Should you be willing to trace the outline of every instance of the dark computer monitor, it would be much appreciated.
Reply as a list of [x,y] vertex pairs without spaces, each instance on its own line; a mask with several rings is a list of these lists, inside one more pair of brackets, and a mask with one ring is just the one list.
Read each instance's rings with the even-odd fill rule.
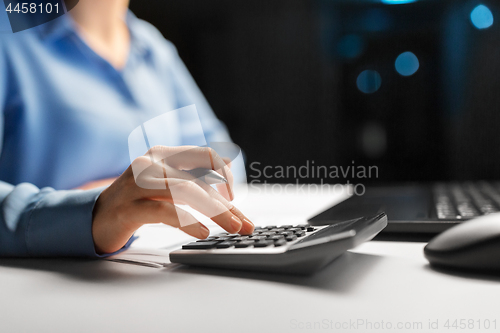
[[[456,179],[500,179],[499,127],[500,123],[500,40],[499,5],[495,1],[397,0],[365,1],[301,0],[206,1],[200,0],[186,0],[181,2],[146,1],[132,3],[132,10],[158,27],[165,36],[176,44],[180,53],[217,114],[228,125],[233,139],[245,150],[248,166],[255,161],[262,166],[300,166],[313,162],[317,165],[333,166],[361,165],[378,167],[378,176],[364,182],[411,181],[426,181]],[[271,182],[296,182],[293,176],[267,178],[260,175],[256,179]],[[350,179],[348,174],[344,179],[323,179],[310,177],[299,182],[342,182]],[[249,167],[248,176],[258,175]]]

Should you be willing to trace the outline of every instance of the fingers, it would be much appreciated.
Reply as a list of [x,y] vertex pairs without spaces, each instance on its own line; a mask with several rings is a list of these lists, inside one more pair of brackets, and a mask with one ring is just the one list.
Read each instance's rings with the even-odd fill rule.
[[[210,218],[230,233],[240,232],[246,234],[253,232],[254,226],[239,210],[229,203],[234,197],[232,189],[233,177],[229,168],[219,155],[210,148],[196,147],[192,146],[174,147],[155,146],[149,150],[147,154],[135,160],[132,164],[135,182],[142,190],[137,192],[137,199],[144,198],[159,200],[173,204],[186,204]],[[219,192],[215,191],[212,187],[202,182],[183,170],[191,170],[197,168],[204,168],[214,170],[223,176],[228,180],[228,184],[218,184]],[[188,215],[185,220],[180,218],[180,226],[185,227],[198,221],[193,221]],[[180,215],[185,216],[181,211]]]
[[235,233],[239,232],[242,226],[242,221],[230,212],[228,208],[223,203],[212,196],[193,181],[189,181],[174,179],[168,179],[169,188],[173,199],[177,204],[177,200],[188,205],[211,219],[227,231],[231,233]]
[[220,173],[225,177],[228,182],[224,184],[218,184],[217,187],[222,196],[231,201],[234,199],[234,194],[232,190],[234,182],[234,178],[230,169],[218,154],[214,150],[210,149],[209,151],[212,161],[212,169]]
[[202,181],[196,180],[196,183],[211,196],[216,199],[220,201],[226,208],[242,221],[242,227],[239,232],[240,234],[245,235],[253,233],[254,229],[254,224],[238,209],[231,203],[227,201],[224,197],[222,197],[220,193],[216,191],[210,186]]
[[[166,166],[164,167],[166,176],[177,178],[166,178],[147,177],[144,172],[138,180],[144,189],[157,189],[161,191],[143,191],[140,196],[148,196],[153,199],[166,201],[179,204],[186,204],[206,215],[211,218],[229,232],[239,232],[242,234],[249,234],[253,232],[254,226],[250,220],[218,192],[209,185],[186,172]],[[182,226],[191,223],[188,219],[186,222],[181,218]],[[153,173],[160,175],[159,171],[155,170]],[[238,220],[242,223],[240,228],[237,221]],[[199,193],[200,190],[206,192],[206,194]],[[228,215],[226,211],[233,213]],[[233,219],[234,215],[237,220]]]
[[235,207],[233,205],[233,208],[229,210],[242,221],[242,227],[239,232],[239,234],[244,235],[249,235],[253,233],[255,228],[254,224],[239,210]]
[[[154,189],[140,189],[136,192],[139,198],[151,198],[177,204],[186,204],[203,214],[211,219],[227,231],[231,233],[238,233],[242,227],[242,221],[229,210],[221,201],[216,199],[209,194],[197,184],[193,181],[181,179],[160,179],[154,178],[148,180]],[[168,184],[167,190],[157,189],[166,181]],[[181,218],[180,220],[181,226],[187,225]]]
[[231,159],[226,157],[222,157],[223,162],[231,169]]
[[164,169],[163,165],[161,161],[155,162],[148,156],[142,156],[137,158],[132,162],[131,167],[136,185],[144,189],[166,189],[166,184],[159,182],[151,182],[152,179],[160,179],[164,178]]
[[136,171],[142,172],[145,168],[145,164],[151,164],[165,159],[167,165],[179,170],[190,170],[198,168],[204,168],[216,171],[228,180],[228,184],[224,184],[224,186],[219,186],[222,195],[229,200],[233,200],[234,196],[232,189],[234,179],[230,169],[223,160],[212,148],[206,147],[187,146],[175,147],[155,146],[149,150],[145,157],[149,158],[149,162],[147,158],[138,161],[138,166],[134,167],[134,175],[136,179],[138,174]]
[[[229,203],[227,199],[228,195],[225,196],[219,192],[215,191],[202,177],[193,176],[192,174],[185,171],[174,169],[168,166],[167,165],[165,175],[166,173],[166,178],[170,178],[183,179],[188,180],[194,182],[199,186],[209,193],[210,196],[222,202],[226,208],[230,209],[234,206]],[[223,184],[217,184],[218,187],[223,186],[225,190],[227,185],[226,183]]]
[[[188,212],[168,202],[151,200],[140,200],[135,203],[139,206],[131,215],[131,217],[142,221],[142,224],[147,223],[163,223],[178,228],[184,232],[194,237],[202,239],[207,238],[210,232],[203,224],[199,222]],[[184,221],[184,227],[180,221]]]
[[[196,181],[200,184],[200,180],[186,171],[176,169],[167,164],[163,163],[164,160],[151,164],[147,158],[144,156],[135,160],[132,166],[136,165],[136,170],[141,170],[141,174],[135,178],[136,184],[143,189],[167,189],[167,179],[183,179],[192,181]],[[216,198],[224,198],[224,201],[231,200],[230,195],[232,192],[229,185],[225,183],[223,184],[218,184],[219,193]],[[208,186],[203,188],[212,189],[211,193],[215,192],[212,187]],[[205,181],[201,183],[206,185]],[[144,166],[149,163],[148,167]],[[227,208],[230,209],[232,205]]]

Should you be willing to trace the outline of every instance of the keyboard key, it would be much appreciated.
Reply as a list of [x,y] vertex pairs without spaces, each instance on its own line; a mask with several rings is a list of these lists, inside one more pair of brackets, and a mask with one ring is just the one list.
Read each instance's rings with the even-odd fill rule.
[[481,192],[484,193],[489,199],[491,203],[491,201],[494,203],[493,212],[499,211],[497,207],[500,207],[500,195],[496,190],[490,183],[483,181],[479,183],[479,184]]
[[231,241],[240,241],[249,239],[249,236],[239,236],[232,238]]
[[304,230],[311,225],[307,224],[300,224],[302,225],[297,225],[293,227],[296,228],[302,228],[300,229]]
[[182,246],[182,249],[210,249],[214,247],[219,242],[217,241],[213,241],[209,242],[193,242]]
[[258,241],[254,243],[254,247],[266,247],[273,244],[274,242],[270,240],[262,240]]
[[237,248],[245,248],[254,245],[255,241],[251,240],[244,240],[239,242],[234,245],[236,249]]
[[302,230],[301,231],[295,232],[295,234],[297,237],[301,237],[305,236],[306,232]]
[[280,239],[274,242],[275,247],[277,247],[282,246],[286,244],[286,240],[284,239]]
[[271,236],[267,239],[272,240],[276,240],[285,239],[285,236],[283,235],[275,235]]
[[267,238],[267,236],[255,235],[257,236],[251,236],[250,239],[253,240],[263,240]]
[[220,237],[216,240],[221,241],[229,240],[234,237],[228,236],[223,236],[221,237]]
[[450,191],[454,200],[456,204],[456,208],[458,212],[461,216],[466,218],[478,216],[479,214],[473,204],[469,195],[465,191],[459,184],[455,184],[450,187],[451,189]]
[[468,217],[466,218],[478,216],[480,215],[473,205],[469,202],[463,202],[457,205],[457,209],[459,213],[462,217]]
[[278,234],[281,234],[279,235],[289,236],[294,235],[294,232],[292,231],[285,231]]
[[438,219],[456,219],[458,214],[453,203],[453,201],[448,191],[444,185],[437,185],[434,189],[434,195],[435,207]]
[[316,230],[314,227],[310,226],[306,228],[307,233],[308,232],[311,232]]
[[288,241],[293,241],[297,239],[297,236],[295,235],[289,235],[291,236],[287,236],[286,239]]
[[482,214],[488,214],[494,212],[495,207],[492,201],[483,194],[480,190],[477,185],[471,182],[467,182],[464,187],[467,191],[472,199],[473,202],[478,209]]
[[234,241],[224,241],[219,243],[216,246],[216,248],[228,248],[238,243]]

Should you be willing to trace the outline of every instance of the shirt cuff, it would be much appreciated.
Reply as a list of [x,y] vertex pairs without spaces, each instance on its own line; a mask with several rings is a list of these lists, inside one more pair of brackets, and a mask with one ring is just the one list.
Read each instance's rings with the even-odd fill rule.
[[36,257],[55,257],[53,256],[100,258],[109,256],[124,251],[136,239],[132,236],[125,246],[116,252],[111,254],[100,255],[96,253],[92,233],[92,216],[95,203],[103,189],[103,188],[84,191],[80,190],[58,191],[49,192],[36,203],[29,218],[26,235],[26,240],[28,255]]

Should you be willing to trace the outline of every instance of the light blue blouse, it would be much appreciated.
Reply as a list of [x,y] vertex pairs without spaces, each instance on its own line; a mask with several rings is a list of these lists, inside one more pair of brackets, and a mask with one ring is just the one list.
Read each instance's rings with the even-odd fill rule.
[[[130,165],[127,137],[137,126],[163,113],[192,104],[196,105],[207,142],[231,142],[224,126],[216,117],[172,45],[152,26],[129,13],[126,20],[131,34],[131,47],[128,61],[122,70],[117,70],[87,46],[77,34],[70,16],[66,15],[41,26],[17,33],[0,33],[0,200],[1,204],[0,231],[0,256],[96,256],[91,233],[92,213],[93,206],[101,190],[84,191],[68,190],[90,181],[118,176]],[[177,122],[168,124],[164,130],[181,133],[168,145],[196,144],[198,139],[182,128],[189,128],[191,122],[199,122],[195,117],[179,117]]]

